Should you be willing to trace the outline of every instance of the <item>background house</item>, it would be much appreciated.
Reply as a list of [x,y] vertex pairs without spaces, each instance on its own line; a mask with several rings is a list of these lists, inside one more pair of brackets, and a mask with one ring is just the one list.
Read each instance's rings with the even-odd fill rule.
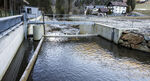
[[106,16],[109,11],[107,7],[103,7],[105,8],[99,8],[98,13],[99,11],[98,15],[101,16],[99,15],[103,16]]
[[127,6],[129,6],[124,2],[119,2],[115,1],[115,2],[112,1],[107,4],[109,5],[107,5],[110,10],[111,13],[118,14],[125,14],[127,10]]
[[103,16],[106,16],[108,14],[105,14],[109,11],[107,7],[108,6],[100,5],[97,5],[93,6],[86,6],[85,9],[85,13],[84,11],[85,15],[89,14],[94,15],[96,15],[101,16],[99,15]]

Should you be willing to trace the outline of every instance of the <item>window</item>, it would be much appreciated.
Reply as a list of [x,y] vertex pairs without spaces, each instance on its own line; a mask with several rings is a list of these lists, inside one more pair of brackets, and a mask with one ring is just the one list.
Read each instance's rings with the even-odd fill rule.
[[27,12],[28,14],[32,14],[31,9],[32,8],[27,8]]

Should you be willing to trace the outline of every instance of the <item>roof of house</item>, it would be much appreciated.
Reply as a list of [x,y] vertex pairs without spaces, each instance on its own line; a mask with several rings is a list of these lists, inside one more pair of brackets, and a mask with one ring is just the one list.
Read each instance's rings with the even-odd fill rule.
[[94,8],[106,8],[106,6],[102,5],[95,5]]
[[92,6],[86,6],[86,8],[93,9],[95,7],[91,5]]
[[129,6],[124,2],[111,1],[111,3],[110,1],[108,5],[112,4],[110,5],[114,6]]
[[109,11],[108,8],[99,8],[99,12],[106,13]]

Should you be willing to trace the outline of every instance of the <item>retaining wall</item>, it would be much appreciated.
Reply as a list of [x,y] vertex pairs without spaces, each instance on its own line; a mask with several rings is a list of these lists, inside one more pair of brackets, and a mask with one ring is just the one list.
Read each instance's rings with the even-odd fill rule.
[[10,34],[4,36],[1,38],[0,39],[0,48],[1,46],[0,50],[0,81],[1,81],[1,79],[2,79],[10,64],[16,54],[16,53],[18,50],[18,49],[20,46],[24,38],[24,27],[25,26],[21,25],[15,29],[9,33]]

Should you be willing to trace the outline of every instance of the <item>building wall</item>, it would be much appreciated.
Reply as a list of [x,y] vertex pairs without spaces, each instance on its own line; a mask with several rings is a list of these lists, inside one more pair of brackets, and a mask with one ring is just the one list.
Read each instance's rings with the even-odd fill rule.
[[[25,10],[27,13],[28,18],[35,18],[41,15],[41,13],[38,8],[34,7],[30,7],[26,6],[25,9]],[[28,12],[28,8],[29,9],[31,10],[29,14]]]
[[113,11],[111,12],[119,14],[126,13],[127,8],[125,7],[117,6],[113,6]]

